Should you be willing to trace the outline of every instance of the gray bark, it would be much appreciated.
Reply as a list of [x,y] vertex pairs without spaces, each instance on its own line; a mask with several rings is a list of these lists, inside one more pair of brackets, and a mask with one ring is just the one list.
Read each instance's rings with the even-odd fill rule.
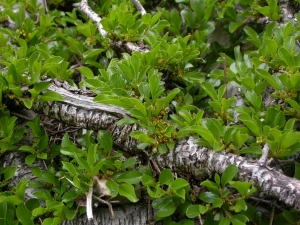
[[[104,129],[109,131],[114,139],[114,143],[132,155],[144,153],[154,163],[161,168],[169,168],[175,172],[188,173],[201,180],[215,173],[223,173],[228,165],[232,164],[238,166],[239,170],[238,179],[242,181],[253,181],[254,185],[264,194],[276,197],[295,209],[300,209],[300,181],[286,176],[275,170],[257,162],[251,161],[239,156],[223,152],[216,152],[210,149],[196,145],[192,138],[179,142],[173,151],[169,151],[166,155],[154,154],[150,149],[143,151],[137,149],[137,141],[129,137],[130,132],[140,129],[137,125],[116,126],[116,122],[121,118],[127,117],[128,114],[123,110],[114,106],[104,106],[100,104],[95,104],[91,107],[87,107],[92,101],[92,97],[80,97],[54,85],[51,85],[50,90],[54,90],[61,94],[66,99],[66,102],[55,102],[39,103],[33,106],[35,110],[43,113],[48,116],[59,120],[63,122],[84,128],[95,130]],[[69,101],[70,96],[79,101]]]
[[[117,225],[141,225],[151,224],[151,220],[153,223],[154,213],[152,209],[148,207],[147,203],[138,203],[134,204],[119,206],[113,206],[114,212],[117,219]],[[116,225],[116,224],[112,218],[110,212],[107,207],[99,207],[96,209],[94,209],[94,219],[90,221],[83,215],[71,221],[66,221],[61,224],[66,225]],[[155,224],[161,224],[160,222]]]

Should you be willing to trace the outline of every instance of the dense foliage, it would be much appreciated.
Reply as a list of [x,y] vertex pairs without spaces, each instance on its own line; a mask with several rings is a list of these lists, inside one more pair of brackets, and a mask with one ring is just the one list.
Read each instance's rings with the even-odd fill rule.
[[[300,134],[297,127],[300,117],[300,57],[298,40],[300,36],[300,14],[293,15],[298,19],[283,22],[281,9],[276,0],[231,0],[227,1],[207,0],[143,1],[147,13],[143,16],[129,0],[111,0],[89,1],[90,7],[102,18],[101,23],[108,35],[102,36],[94,22],[72,5],[73,1],[49,0],[47,11],[34,0],[1,0],[0,20],[3,25],[0,29],[0,155],[15,150],[26,152],[25,164],[31,165],[39,159],[45,162],[47,169],[32,167],[32,173],[38,180],[22,179],[16,187],[7,188],[18,167],[1,167],[0,224],[34,224],[42,221],[43,225],[58,224],[65,220],[75,219],[76,215],[85,213],[85,207],[79,204],[92,185],[102,182],[113,199],[123,196],[132,202],[137,202],[141,196],[136,193],[142,188],[152,200],[152,208],[157,209],[156,220],[163,220],[165,224],[194,224],[193,218],[197,218],[205,224],[268,224],[271,218],[276,217],[274,224],[296,224],[299,218],[296,210],[281,206],[273,215],[265,217],[256,209],[257,199],[251,198],[258,190],[249,182],[233,181],[238,171],[233,164],[222,174],[215,174],[209,179],[192,183],[185,177],[175,177],[171,170],[165,168],[158,176],[147,166],[137,164],[136,158],[126,158],[121,151],[113,146],[113,140],[107,131],[90,131],[79,133],[75,142],[66,131],[60,143],[53,142],[41,124],[41,118],[37,117],[22,128],[17,127],[17,117],[11,114],[21,106],[30,109],[36,102],[64,101],[58,93],[46,91],[50,84],[45,77],[66,81],[74,87],[92,90],[95,95],[94,102],[120,106],[129,111],[132,117],[119,120],[118,125],[137,124],[146,130],[133,131],[130,136],[139,141],[138,148],[153,154],[163,154],[172,150],[179,140],[192,136],[197,139],[197,144],[211,148],[215,151],[225,151],[258,160],[266,143],[269,147],[268,158],[273,158],[277,164],[290,161],[296,168],[286,174],[300,179],[300,170],[298,153],[300,148]],[[142,51],[124,52],[115,45],[120,41],[137,43]],[[25,198],[25,187],[38,188],[32,199]],[[30,129],[32,138],[30,145],[21,143]],[[271,212],[271,204],[262,204]],[[244,104],[236,104],[241,98]]]

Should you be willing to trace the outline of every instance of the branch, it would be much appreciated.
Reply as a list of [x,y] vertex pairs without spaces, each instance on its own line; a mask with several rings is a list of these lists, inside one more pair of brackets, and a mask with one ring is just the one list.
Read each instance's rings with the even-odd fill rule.
[[283,22],[290,21],[288,20],[293,20],[295,18],[294,15],[295,13],[299,11],[299,4],[295,3],[294,1],[288,0],[279,0],[278,4],[280,8],[283,15]]
[[[295,209],[300,209],[300,181],[293,178],[288,177],[273,169],[256,162],[248,160],[240,156],[223,152],[216,152],[211,149],[194,144],[194,139],[190,138],[187,140],[183,140],[178,143],[173,151],[169,151],[166,155],[154,154],[150,151],[147,153],[152,161],[162,168],[169,168],[175,172],[181,172],[188,173],[201,180],[209,176],[211,177],[213,173],[223,173],[228,166],[232,164],[236,165],[239,169],[238,179],[242,181],[253,181],[254,185],[262,192],[268,195],[276,197]],[[127,111],[118,107],[112,106],[105,106],[93,103],[91,97],[78,96],[51,84],[50,90],[54,90],[61,94],[67,101],[64,102],[39,103],[33,106],[36,111],[42,112],[48,116],[59,120],[63,122],[87,129],[97,130],[104,129],[110,132],[116,145],[120,147],[124,150],[134,154],[141,154],[141,151],[137,149],[137,141],[132,139],[129,135],[132,131],[140,129],[137,125],[133,125],[117,126],[116,124],[119,119],[129,115]],[[67,99],[76,99],[76,101]]]
[[145,15],[147,13],[145,9],[143,7],[139,0],[131,0],[132,2],[141,13],[141,15]]
[[96,13],[89,7],[88,2],[87,0],[82,0],[82,1],[78,3],[74,3],[73,6],[78,8],[80,11],[87,15],[87,17],[92,19],[92,21],[96,23],[99,31],[102,36],[104,37],[108,34],[107,33],[103,28],[102,24],[100,23],[101,19],[97,13]]

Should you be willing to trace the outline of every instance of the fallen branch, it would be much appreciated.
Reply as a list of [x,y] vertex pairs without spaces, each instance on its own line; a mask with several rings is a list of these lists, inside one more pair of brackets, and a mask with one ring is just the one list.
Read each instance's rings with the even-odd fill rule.
[[[266,195],[272,196],[276,197],[288,205],[298,210],[300,209],[300,181],[286,176],[272,168],[265,166],[260,163],[252,161],[237,155],[226,153],[224,151],[216,152],[211,149],[194,144],[194,138],[180,141],[173,150],[164,155],[152,153],[151,148],[146,154],[149,158],[161,168],[169,168],[175,172],[179,172],[188,173],[200,180],[211,177],[213,173],[223,173],[228,166],[233,164],[239,168],[238,179],[242,181],[252,181],[257,188]],[[115,144],[131,154],[140,154],[143,152],[137,149],[137,141],[128,136],[132,131],[141,129],[136,125],[116,126],[118,120],[129,115],[127,111],[118,107],[93,103],[91,97],[81,96],[74,94],[52,84],[49,90],[55,91],[62,95],[66,101],[64,102],[53,102],[39,103],[34,105],[34,110],[41,112],[48,116],[59,120],[63,122],[87,129],[97,130],[104,129],[110,132],[114,140]],[[70,98],[77,101],[69,101]]]

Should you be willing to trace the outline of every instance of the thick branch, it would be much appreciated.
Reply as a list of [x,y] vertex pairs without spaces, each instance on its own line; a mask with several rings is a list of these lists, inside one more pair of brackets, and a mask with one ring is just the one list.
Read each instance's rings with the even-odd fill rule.
[[[238,179],[242,181],[253,181],[254,185],[261,191],[268,195],[274,196],[285,202],[288,205],[296,209],[300,209],[300,181],[286,176],[268,167],[262,165],[256,162],[252,162],[242,157],[224,152],[216,152],[210,149],[194,144],[194,139],[190,139],[179,142],[174,150],[164,155],[149,153],[153,161],[161,168],[169,168],[175,171],[191,174],[197,178],[202,179],[215,173],[223,173],[227,166],[233,164],[239,167],[239,172]],[[55,90],[65,98],[66,102],[39,103],[34,106],[34,109],[45,114],[50,117],[57,119],[66,123],[97,131],[100,129],[108,130],[112,135],[116,144],[125,150],[134,154],[138,153],[136,141],[129,137],[129,133],[140,128],[136,125],[117,126],[116,122],[121,118],[128,115],[125,111],[117,107],[99,105],[92,102],[92,98],[88,97],[80,97],[52,85],[50,89]],[[75,101],[67,99],[77,99]]]
[[194,141],[191,137],[190,139],[181,141],[174,150],[165,155],[156,154],[153,158],[157,165],[163,168],[169,168],[174,171],[189,173],[191,173],[198,178],[202,179],[214,173],[223,173],[228,166],[233,164],[239,168],[238,179],[242,181],[253,181],[254,185],[262,192],[267,195],[276,197],[290,206],[296,209],[300,210],[300,181],[296,179],[288,177],[277,171],[265,166],[261,166],[259,163],[248,160],[243,157],[223,152],[216,152],[210,149],[194,144]]

